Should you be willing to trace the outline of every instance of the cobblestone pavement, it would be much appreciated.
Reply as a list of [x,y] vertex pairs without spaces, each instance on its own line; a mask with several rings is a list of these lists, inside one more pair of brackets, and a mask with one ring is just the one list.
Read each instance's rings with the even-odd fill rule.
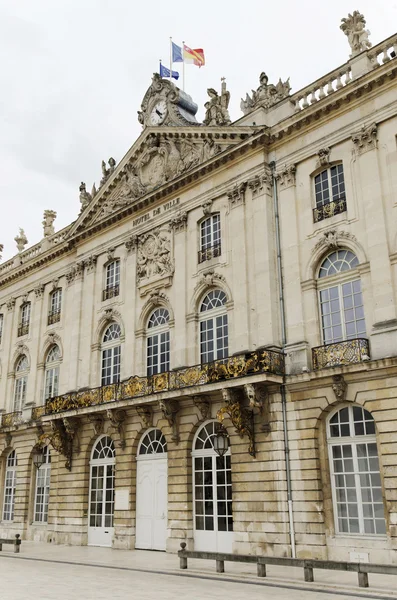
[[23,542],[21,555],[16,555],[3,551],[0,556],[0,600],[114,600],[130,598],[134,600],[189,598],[193,600],[226,598],[230,600],[240,600],[249,594],[250,600],[262,599],[281,600],[351,600],[355,598],[397,598],[396,578],[388,577],[388,588],[381,585],[382,581],[372,580],[373,587],[368,590],[362,590],[357,587],[356,579],[345,573],[333,574],[333,580],[319,573],[314,584],[304,584],[300,569],[282,570],[277,568],[268,569],[269,575],[265,580],[257,580],[254,565],[241,565],[226,563],[227,573],[217,575],[211,561],[190,560],[188,571],[179,571],[176,555],[141,551],[132,552],[98,548],[56,546]]

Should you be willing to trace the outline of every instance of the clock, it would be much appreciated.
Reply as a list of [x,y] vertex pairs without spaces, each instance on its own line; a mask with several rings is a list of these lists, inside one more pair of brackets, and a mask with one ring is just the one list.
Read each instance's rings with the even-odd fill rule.
[[167,104],[165,99],[158,101],[154,106],[150,113],[149,122],[150,125],[160,125],[164,122],[167,115]]

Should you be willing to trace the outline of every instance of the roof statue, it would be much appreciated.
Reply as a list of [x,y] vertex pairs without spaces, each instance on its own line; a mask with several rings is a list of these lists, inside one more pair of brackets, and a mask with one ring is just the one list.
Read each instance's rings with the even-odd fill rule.
[[207,89],[207,92],[211,100],[205,103],[206,115],[203,121],[204,125],[210,126],[229,125],[231,122],[228,110],[228,106],[230,101],[230,93],[226,88],[226,83],[225,78],[222,78],[221,95],[219,96],[216,90],[212,88]]
[[102,159],[102,166],[101,164],[102,172],[102,178],[100,182],[100,187],[105,184],[114,171],[115,170],[116,162],[114,158],[110,157],[108,161],[109,168],[106,167],[106,163]]
[[247,92],[245,100],[241,99],[240,107],[244,114],[246,114],[259,107],[267,109],[289,96],[291,88],[289,81],[289,77],[285,82],[281,82],[281,77],[276,85],[268,84],[268,78],[265,72],[262,72],[259,78],[260,84],[256,91],[252,89],[252,98]]
[[92,196],[90,193],[86,191],[86,184],[82,181],[79,187],[80,194],[79,195],[81,206],[81,213],[86,208],[91,201],[92,200]]
[[44,237],[48,237],[54,234],[55,232],[54,226],[53,224],[56,218],[57,214],[55,211],[51,210],[45,210],[44,212],[42,224],[44,229],[43,233]]
[[350,56],[353,57],[373,46],[369,40],[370,31],[365,29],[366,21],[363,14],[358,11],[354,11],[353,14],[349,13],[347,18],[342,18],[342,23],[340,27],[347,37],[352,51]]
[[28,240],[24,231],[22,228],[19,228],[19,234],[13,239],[16,241],[17,245],[18,252],[22,252],[25,248],[25,247],[28,243]]
[[[4,249],[4,245],[2,244],[0,244],[0,253],[4,252],[3,251]],[[0,255],[0,260],[2,260],[2,258],[1,254]]]

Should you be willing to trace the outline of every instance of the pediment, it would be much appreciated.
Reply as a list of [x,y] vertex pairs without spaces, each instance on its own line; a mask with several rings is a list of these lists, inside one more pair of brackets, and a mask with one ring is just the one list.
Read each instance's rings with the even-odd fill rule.
[[139,203],[155,191],[180,178],[197,167],[213,160],[231,147],[239,144],[254,131],[249,127],[225,127],[219,128],[201,126],[200,129],[188,127],[174,128],[146,128],[133,146],[105,183],[89,202],[70,231],[68,237],[72,237],[78,232],[92,226],[135,203]]

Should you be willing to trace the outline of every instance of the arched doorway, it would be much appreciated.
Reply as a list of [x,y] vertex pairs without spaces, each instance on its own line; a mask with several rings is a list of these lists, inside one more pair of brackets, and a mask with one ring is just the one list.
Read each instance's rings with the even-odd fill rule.
[[161,431],[157,429],[151,429],[145,433],[139,445],[137,457],[137,486],[136,509],[136,537],[135,548],[140,549],[165,550],[167,534],[167,446],[165,438]]
[[115,449],[113,441],[109,436],[102,436],[96,441],[91,455],[90,468],[89,514],[88,545],[111,547],[114,529],[113,523],[114,513],[115,477]]
[[199,551],[232,552],[233,534],[231,465],[230,447],[224,456],[218,456],[213,447],[214,438],[220,426],[217,421],[208,421],[198,431],[194,439],[192,455],[193,459],[193,480],[194,524],[194,548]]

